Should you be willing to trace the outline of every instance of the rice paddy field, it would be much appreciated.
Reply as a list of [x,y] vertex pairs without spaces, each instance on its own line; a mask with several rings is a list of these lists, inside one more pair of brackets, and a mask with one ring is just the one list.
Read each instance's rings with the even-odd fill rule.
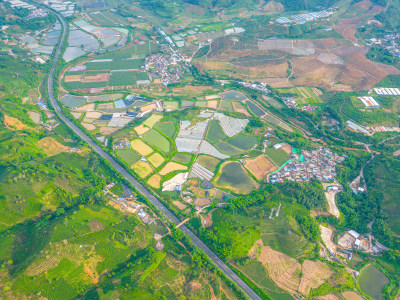
[[226,139],[227,137],[222,130],[218,120],[211,120],[209,126],[206,136],[206,140],[210,142],[212,144],[214,144]]
[[271,159],[279,166],[286,162],[289,158],[288,154],[284,151],[285,150],[279,149],[267,148],[266,151],[267,156]]
[[156,168],[160,166],[164,161],[164,159],[162,155],[158,153],[155,153],[146,158],[151,164],[152,166]]
[[369,264],[360,271],[359,280],[360,287],[363,292],[372,298],[378,300],[382,299],[382,289],[385,285],[389,283],[389,279],[377,268],[373,264]]
[[200,155],[197,160],[196,162],[202,166],[213,172],[215,171],[217,167],[220,162],[220,160],[211,156],[207,155]]
[[223,141],[215,144],[216,149],[222,153],[227,155],[234,156],[243,153],[243,150],[237,148]]
[[247,101],[246,102],[246,103],[248,106],[251,112],[255,115],[259,117],[263,116],[264,114],[265,116],[265,112],[258,106],[251,101],[249,100]]
[[172,121],[169,121],[165,122],[159,122],[154,125],[154,128],[163,134],[169,137],[169,138],[173,138],[177,130],[177,128],[174,122]]
[[119,26],[126,26],[130,25],[130,22],[125,18],[111,11],[107,10],[101,10],[103,11],[99,11],[93,12],[89,14],[92,21],[100,26],[112,27]]
[[236,193],[241,193],[246,194],[257,188],[258,184],[251,179],[240,163],[236,162],[228,162],[221,166],[219,173],[221,173],[215,181],[215,183],[217,186],[231,190]]
[[322,91],[316,88],[310,87],[303,86],[299,87],[289,88],[284,88],[278,89],[279,92],[285,94],[293,94],[297,95],[298,99],[298,104],[309,104],[313,105],[318,104],[323,102],[323,101],[320,96],[322,95]]
[[189,165],[191,163],[193,156],[192,154],[186,153],[178,153],[171,159],[174,161],[185,165]]

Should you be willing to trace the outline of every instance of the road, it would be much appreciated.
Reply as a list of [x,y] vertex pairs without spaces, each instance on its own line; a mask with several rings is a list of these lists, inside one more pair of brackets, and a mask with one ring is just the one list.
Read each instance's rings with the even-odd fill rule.
[[[66,38],[66,31],[65,29],[67,25],[64,18],[58,13],[54,12],[62,25],[62,34],[56,49],[51,69],[49,73],[47,82],[48,94],[51,104],[59,118],[74,132],[84,141],[99,155],[110,163],[115,169],[119,173],[136,188],[137,191],[145,197],[172,222],[176,224],[180,224],[180,220],[173,214],[148,190],[137,180],[130,174],[117,162],[69,119],[62,111],[54,95],[53,77],[58,62],[62,47]],[[195,235],[184,225],[179,228],[179,229],[190,237],[192,243],[197,247],[205,252],[205,253],[224,274],[231,280],[236,283],[250,299],[262,299],[245,283]]]

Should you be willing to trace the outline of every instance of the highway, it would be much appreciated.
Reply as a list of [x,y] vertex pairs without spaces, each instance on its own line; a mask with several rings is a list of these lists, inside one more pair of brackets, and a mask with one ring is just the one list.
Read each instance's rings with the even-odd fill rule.
[[[66,38],[66,29],[67,25],[65,19],[57,12],[53,11],[56,15],[62,25],[62,34],[58,43],[57,46],[52,64],[48,77],[47,84],[48,94],[51,104],[59,118],[74,132],[83,140],[98,154],[109,162],[115,169],[119,173],[136,188],[137,191],[145,197],[172,222],[176,224],[180,224],[180,220],[172,213],[148,190],[137,180],[130,174],[116,161],[68,118],[62,111],[54,95],[53,76],[58,62],[62,47]],[[202,250],[227,277],[243,290],[244,293],[251,299],[262,299],[244,282],[215,254],[196,236],[184,225],[178,228],[190,237],[192,244]]]

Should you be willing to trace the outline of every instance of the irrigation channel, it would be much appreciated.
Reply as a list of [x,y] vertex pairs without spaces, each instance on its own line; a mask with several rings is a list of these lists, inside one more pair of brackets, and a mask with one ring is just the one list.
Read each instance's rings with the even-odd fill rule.
[[[54,87],[53,78],[60,54],[67,35],[66,30],[67,24],[62,15],[48,7],[44,6],[56,15],[62,26],[62,34],[58,42],[49,74],[47,82],[48,95],[52,106],[54,110],[62,121],[77,135],[84,141],[99,155],[110,163],[118,173],[119,173],[134,186],[137,191],[145,197],[173,223],[178,225],[181,221],[170,211],[145,187],[128,172],[126,170],[77,126],[63,113],[54,95]],[[184,225],[178,227],[182,232],[188,235],[193,245],[204,251],[204,252],[215,265],[232,281],[251,299],[262,299],[242,280],[214,253],[191,231]]]

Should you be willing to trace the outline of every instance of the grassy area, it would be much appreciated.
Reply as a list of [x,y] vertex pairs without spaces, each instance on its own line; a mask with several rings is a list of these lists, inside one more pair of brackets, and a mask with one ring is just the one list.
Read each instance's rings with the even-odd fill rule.
[[123,70],[134,69],[138,69],[143,65],[144,59],[124,59],[118,60],[114,59],[111,66],[112,70]]
[[151,130],[144,134],[143,138],[141,139],[150,145],[162,151],[162,152],[166,154],[170,152],[171,150],[171,145],[169,140],[162,135],[157,131],[153,129],[151,129]]
[[136,84],[135,76],[136,72],[134,71],[113,71],[111,74],[109,81],[109,85],[112,86],[119,86],[132,85]]
[[160,132],[171,138],[173,138],[175,134],[177,129],[175,124],[173,121],[169,121],[167,122],[160,122],[154,125],[154,128]]
[[236,155],[241,154],[243,151],[225,142],[218,142],[215,146],[219,151],[225,154],[233,156]]
[[193,156],[192,154],[186,153],[178,153],[171,159],[174,161],[185,165],[189,165],[191,163]]
[[196,162],[201,165],[213,172],[217,169],[216,168],[220,162],[221,161],[216,158],[211,156],[205,155],[200,155],[197,160]]
[[137,153],[131,150],[127,149],[120,149],[122,150],[117,150],[117,152],[116,152],[119,157],[128,164],[131,165],[135,163],[140,160],[141,156]]
[[227,137],[222,130],[218,120],[211,120],[209,126],[206,136],[206,140],[213,144],[217,143],[227,138]]
[[286,162],[289,158],[288,154],[283,150],[282,149],[278,149],[268,148],[266,151],[266,153],[270,159],[271,159],[279,166]]
[[228,140],[228,143],[233,146],[243,150],[248,150],[252,148],[258,142],[258,138],[254,136],[250,136],[242,134],[239,134],[235,136]]
[[265,113],[264,111],[252,102],[248,100],[247,102],[246,100],[246,103],[248,106],[251,112],[255,115],[259,117],[263,116]]

